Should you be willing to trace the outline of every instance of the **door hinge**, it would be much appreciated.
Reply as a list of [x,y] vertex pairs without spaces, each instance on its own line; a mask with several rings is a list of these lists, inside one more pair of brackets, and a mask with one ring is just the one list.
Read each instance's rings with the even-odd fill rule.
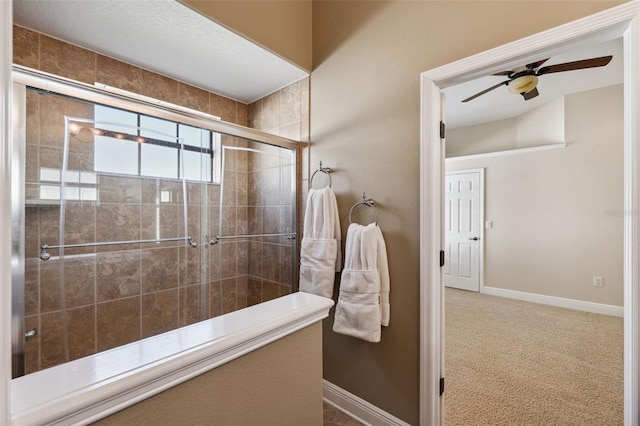
[[439,390],[440,396],[442,396],[444,392],[445,383],[444,378],[445,377],[441,377],[439,383]]
[[440,253],[440,267],[443,267],[445,264],[445,254],[444,250],[441,250]]
[[445,125],[444,121],[440,121],[440,138],[443,139],[445,138]]

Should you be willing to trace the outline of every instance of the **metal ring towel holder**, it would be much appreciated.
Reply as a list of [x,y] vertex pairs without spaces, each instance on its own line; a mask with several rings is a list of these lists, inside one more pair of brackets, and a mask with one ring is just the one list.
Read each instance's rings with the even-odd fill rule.
[[311,177],[309,183],[309,188],[313,187],[312,186],[312,183],[315,176],[318,172],[321,172],[328,176],[329,181],[329,185],[327,186],[331,187],[331,174],[330,176],[331,169],[327,167],[323,167],[322,165],[322,161],[320,161],[319,165],[319,169],[314,172]]
[[373,209],[375,213],[375,224],[378,225],[379,217],[378,210],[375,208],[374,203],[375,203],[373,199],[366,199],[366,195],[367,194],[363,193],[362,198],[362,200],[354,204],[350,210],[349,215],[349,224],[353,223],[352,220],[352,214],[353,212],[358,206],[363,205],[365,206]]

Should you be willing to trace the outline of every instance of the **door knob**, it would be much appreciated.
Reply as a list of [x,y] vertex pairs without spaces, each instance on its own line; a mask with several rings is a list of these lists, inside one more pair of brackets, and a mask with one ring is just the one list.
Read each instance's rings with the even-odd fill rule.
[[468,239],[471,240],[476,241],[480,239],[477,237],[473,237]]

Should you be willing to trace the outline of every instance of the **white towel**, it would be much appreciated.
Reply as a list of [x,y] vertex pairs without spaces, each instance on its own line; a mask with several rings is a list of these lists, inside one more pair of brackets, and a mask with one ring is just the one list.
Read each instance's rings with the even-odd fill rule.
[[310,189],[307,199],[303,232],[303,236],[301,244],[301,258],[299,287],[301,291],[332,298],[335,278],[335,272],[341,269],[341,240],[339,218],[335,194],[331,188],[327,187],[322,189]]
[[389,297],[390,283],[386,247],[380,228],[375,224],[365,225],[351,224],[348,229],[346,240],[345,257],[345,268],[342,273],[339,298],[337,303],[333,328],[335,332],[359,338],[371,342],[379,342],[381,338],[381,325],[388,326],[390,313]]

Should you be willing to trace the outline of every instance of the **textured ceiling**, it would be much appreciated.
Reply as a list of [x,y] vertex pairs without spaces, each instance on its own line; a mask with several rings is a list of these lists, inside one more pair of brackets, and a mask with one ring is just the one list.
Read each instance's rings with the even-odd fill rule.
[[[541,95],[525,102],[520,95],[510,94],[505,85],[466,103],[460,101],[507,79],[503,76],[487,76],[450,87],[443,90],[446,98],[446,122],[448,128],[457,128],[515,117],[568,94],[619,84],[623,83],[623,68],[622,39],[616,39],[602,43],[575,49],[550,57],[544,66],[610,55],[614,57],[606,67],[549,74],[539,77],[538,90]],[[538,58],[534,60],[546,59]]]
[[305,77],[307,73],[294,65],[216,23],[174,0],[14,0],[14,23],[156,72],[239,101],[250,103]]

